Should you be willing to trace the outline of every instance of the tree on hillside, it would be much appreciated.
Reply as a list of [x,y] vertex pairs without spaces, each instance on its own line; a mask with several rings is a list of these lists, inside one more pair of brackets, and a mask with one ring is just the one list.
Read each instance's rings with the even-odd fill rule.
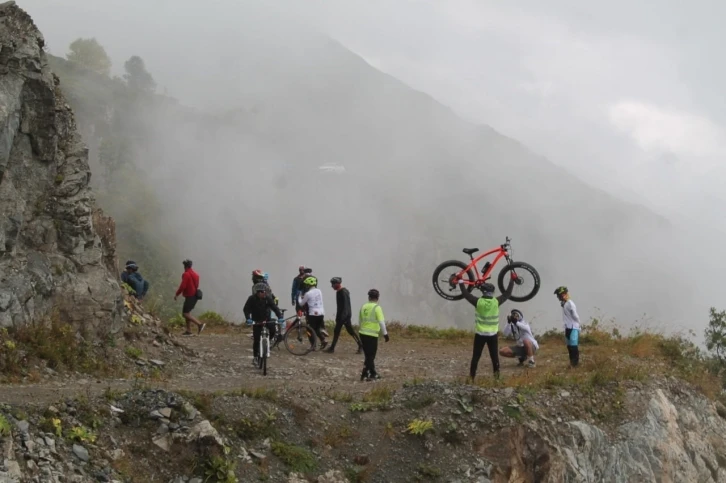
[[151,75],[146,69],[144,61],[138,56],[133,56],[125,62],[124,67],[126,73],[124,77],[130,89],[137,91],[146,92],[150,93],[155,91],[156,87],[156,83]]
[[69,52],[65,55],[68,60],[82,65],[95,72],[105,75],[109,75],[112,63],[105,50],[97,41],[95,38],[86,39],[78,38],[69,45]]
[[718,312],[714,307],[710,307],[710,318],[708,326],[705,331],[705,339],[708,350],[713,351],[720,362],[726,365],[726,311],[722,311]]

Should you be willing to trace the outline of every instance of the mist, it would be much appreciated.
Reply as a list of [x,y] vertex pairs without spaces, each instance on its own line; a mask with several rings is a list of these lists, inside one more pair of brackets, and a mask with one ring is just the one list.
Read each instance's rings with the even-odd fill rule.
[[[299,264],[310,266],[319,278],[329,314],[335,310],[328,279],[340,275],[359,305],[370,287],[380,288],[387,319],[445,326],[471,324],[471,307],[464,302],[447,302],[433,293],[430,275],[439,262],[466,258],[461,247],[493,248],[512,236],[515,258],[535,265],[544,281],[539,296],[521,307],[539,330],[559,326],[559,306],[551,292],[559,285],[569,285],[582,317],[612,317],[625,327],[639,325],[702,333],[709,306],[724,302],[717,281],[726,266],[720,251],[726,238],[719,225],[726,202],[718,189],[725,180],[719,106],[687,94],[726,75],[722,65],[704,66],[684,46],[678,51],[692,77],[684,87],[679,70],[669,70],[671,39],[667,32],[600,15],[577,14],[564,1],[545,16],[532,1],[517,12],[489,3],[457,2],[446,8],[430,2],[318,2],[277,2],[275,8],[256,2],[192,2],[19,1],[43,32],[53,54],[63,57],[71,40],[95,36],[113,59],[116,74],[130,55],[141,55],[160,88],[183,105],[149,110],[144,122],[156,139],[137,161],[164,210],[158,229],[169,235],[170,250],[194,260],[205,289],[204,306],[240,319],[253,268],[267,270],[283,308],[290,307],[289,286]],[[621,62],[581,68],[593,51],[577,51],[583,38]],[[621,72],[644,58],[657,73],[656,79]],[[556,47],[534,49],[540,35],[560,34]],[[317,168],[329,162],[345,166],[345,174],[321,173]],[[688,7],[672,7],[661,12],[673,19]],[[635,34],[649,41],[627,42]]]

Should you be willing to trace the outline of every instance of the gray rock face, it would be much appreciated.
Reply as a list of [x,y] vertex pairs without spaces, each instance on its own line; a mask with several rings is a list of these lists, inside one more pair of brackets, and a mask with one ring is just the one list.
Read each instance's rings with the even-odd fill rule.
[[726,481],[726,437],[726,421],[718,415],[713,405],[702,397],[689,393],[679,395],[667,394],[658,388],[650,398],[643,416],[620,427],[616,437],[608,436],[601,428],[579,421],[544,425],[528,424],[513,431],[510,443],[513,452],[512,475],[534,475],[537,482],[586,482],[593,481],[615,483],[637,481],[693,481],[713,483]]
[[11,1],[0,5],[0,327],[21,326],[33,321],[52,318],[77,324],[90,324],[90,329],[101,328],[115,330],[120,329],[122,300],[116,279],[114,230],[113,221],[103,216],[97,208],[89,184],[88,151],[77,132],[73,114],[62,95],[58,79],[50,72],[43,49],[44,40],[30,17]]

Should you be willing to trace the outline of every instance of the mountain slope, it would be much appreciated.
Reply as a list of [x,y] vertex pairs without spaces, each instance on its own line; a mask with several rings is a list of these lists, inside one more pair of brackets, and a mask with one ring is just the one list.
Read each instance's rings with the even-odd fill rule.
[[[203,112],[179,114],[179,105],[156,107],[148,115],[151,142],[143,155],[143,168],[163,204],[164,222],[172,226],[178,250],[201,264],[210,302],[219,310],[240,314],[239,297],[253,268],[261,267],[271,272],[274,289],[285,296],[295,267],[301,263],[313,266],[323,281],[341,275],[354,294],[355,305],[371,285],[384,290],[388,317],[443,324],[469,324],[471,309],[464,303],[445,302],[432,293],[430,278],[435,265],[446,259],[466,257],[459,251],[463,246],[495,247],[508,235],[514,239],[515,258],[530,262],[540,270],[544,285],[540,297],[523,306],[529,316],[538,314],[551,324],[560,308],[548,297],[556,285],[569,284],[586,318],[594,307],[607,307],[607,314],[634,319],[644,312],[670,323],[695,309],[689,282],[675,288],[662,282],[677,276],[668,254],[676,249],[674,229],[663,219],[637,205],[628,204],[582,182],[516,142],[487,127],[469,124],[433,99],[376,70],[334,41],[288,27],[278,18],[257,19],[253,14],[247,15],[231,41],[229,31],[199,39],[165,38],[156,46],[169,63],[181,62],[180,52],[187,52],[183,63],[192,75],[179,81],[188,90],[198,89],[208,98],[224,99],[230,110],[225,114]],[[323,176],[316,167],[330,161],[345,165],[347,174]],[[204,84],[188,85],[193,78],[204,79]],[[207,48],[215,55],[193,55]],[[225,58],[222,71],[214,64]]]

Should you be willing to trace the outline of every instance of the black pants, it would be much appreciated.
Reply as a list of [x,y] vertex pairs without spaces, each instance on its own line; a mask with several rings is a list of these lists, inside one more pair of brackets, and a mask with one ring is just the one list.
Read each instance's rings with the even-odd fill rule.
[[[253,353],[255,358],[260,356],[260,352],[259,348],[262,331],[262,325],[256,323],[253,327]],[[269,332],[270,346],[274,340],[275,335],[277,330],[275,322],[267,322],[267,327]]]
[[336,321],[336,325],[334,331],[333,340],[330,349],[334,349],[336,345],[343,327],[345,327],[348,333],[355,341],[359,348],[361,347],[361,342],[358,336],[354,330],[350,318],[345,320],[340,320]]
[[322,331],[325,326],[324,316],[317,316],[307,315],[307,321],[308,325],[314,330],[321,343],[325,343],[325,337]]
[[477,367],[485,345],[487,345],[492,363],[494,375],[499,373],[500,367],[498,349],[498,336],[496,335],[487,336],[476,334],[474,339],[473,354],[470,369],[470,375],[473,379],[476,375]]
[[372,376],[376,376],[375,365],[375,359],[377,352],[379,338],[361,334],[360,339],[363,352],[365,357],[363,373],[365,375]]
[[573,329],[565,329],[565,333],[567,344],[567,348],[569,356],[570,363],[573,368],[579,364],[579,345],[570,345],[570,337]]

